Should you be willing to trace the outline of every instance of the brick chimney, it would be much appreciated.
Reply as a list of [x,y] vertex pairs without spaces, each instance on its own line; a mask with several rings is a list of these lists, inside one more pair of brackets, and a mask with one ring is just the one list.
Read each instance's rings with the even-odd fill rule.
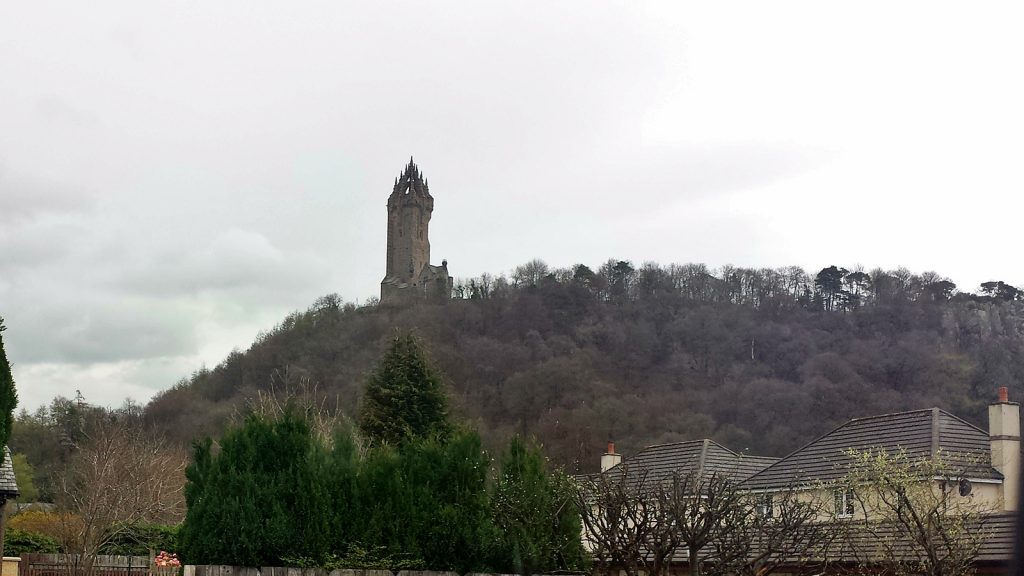
[[616,453],[615,450],[614,442],[609,441],[607,445],[607,451],[601,456],[601,472],[604,472],[620,463],[622,458],[621,455]]
[[998,402],[989,405],[989,426],[992,466],[1004,476],[1003,485],[1003,509],[1010,511],[1018,509],[1021,467],[1020,424],[1020,407],[1019,403],[1009,401],[1007,387],[1000,387]]

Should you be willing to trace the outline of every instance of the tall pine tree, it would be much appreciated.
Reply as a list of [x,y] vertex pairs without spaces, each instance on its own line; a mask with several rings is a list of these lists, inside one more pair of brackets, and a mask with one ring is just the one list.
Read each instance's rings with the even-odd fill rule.
[[359,424],[363,433],[376,441],[400,446],[413,438],[446,437],[451,428],[448,418],[446,397],[441,379],[428,360],[420,342],[409,333],[396,337],[368,380],[361,410]]
[[[2,322],[4,318],[0,317],[0,464],[14,465],[12,462],[3,462],[7,457],[7,443],[10,436],[13,424],[13,413],[17,403],[17,396],[10,366],[4,349],[2,332],[7,329]],[[3,557],[3,544],[6,515],[6,507],[7,495],[3,493],[0,497],[0,557]]]
[[10,366],[4,349],[2,332],[6,330],[1,316],[0,318],[0,446],[6,446],[13,426],[13,414],[18,401]]

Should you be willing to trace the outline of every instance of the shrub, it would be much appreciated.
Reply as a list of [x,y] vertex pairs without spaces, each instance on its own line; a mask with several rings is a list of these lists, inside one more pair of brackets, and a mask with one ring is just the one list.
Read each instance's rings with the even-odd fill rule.
[[67,538],[71,534],[77,534],[80,530],[83,520],[78,516],[71,514],[54,512],[36,509],[29,509],[12,516],[8,522],[8,527],[22,531],[40,534],[53,539],[58,542],[70,542],[72,547],[74,547],[73,538]]
[[60,552],[60,545],[56,539],[47,535],[15,528],[9,527],[5,530],[4,541],[4,554],[8,556],[19,556],[26,553],[56,553]]
[[140,523],[121,528],[111,539],[100,548],[99,553],[113,555],[133,555],[144,556],[156,551],[175,550],[177,545],[179,526]]

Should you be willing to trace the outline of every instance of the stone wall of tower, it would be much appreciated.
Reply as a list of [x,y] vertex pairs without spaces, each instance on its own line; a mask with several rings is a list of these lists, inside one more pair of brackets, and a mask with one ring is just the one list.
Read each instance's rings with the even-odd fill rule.
[[429,223],[432,211],[432,202],[425,198],[405,194],[400,196],[393,196],[388,205],[388,263],[386,276],[410,281],[417,276],[430,261],[430,246],[428,237]]

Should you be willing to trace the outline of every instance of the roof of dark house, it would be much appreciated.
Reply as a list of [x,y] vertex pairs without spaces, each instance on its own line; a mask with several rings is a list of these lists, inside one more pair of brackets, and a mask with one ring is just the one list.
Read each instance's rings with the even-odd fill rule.
[[774,458],[739,454],[709,439],[648,446],[604,473],[613,476],[627,472],[633,478],[643,478],[648,485],[666,480],[676,473],[687,474],[693,472],[706,476],[717,474],[724,475],[739,483],[778,460]]
[[3,454],[3,462],[0,466],[0,496],[11,498],[17,497],[20,493],[18,489],[13,467],[11,451],[4,445]]
[[989,433],[951,414],[937,408],[854,419],[806,445],[750,477],[743,484],[753,490],[785,487],[795,481],[831,481],[845,477],[851,459],[847,451],[883,450],[892,454],[902,450],[910,460],[930,459],[939,453],[952,467],[966,469],[968,478],[977,479],[1001,479],[1002,475],[990,465]]
[[[837,533],[836,539],[822,544],[821,550],[789,559],[786,563],[795,566],[806,563],[820,564],[827,559],[828,563],[867,566],[892,561],[913,561],[921,558],[925,548],[910,539],[911,533],[892,524],[856,522],[850,523]],[[978,544],[977,555],[974,559],[974,564],[1003,564],[1013,559],[1016,531],[1016,514],[1012,512],[986,515],[973,518],[960,537],[974,540]],[[670,561],[674,563],[685,563],[688,559],[688,551],[681,547],[673,553]],[[713,545],[701,551],[698,556],[704,558],[712,556]]]
[[[838,542],[833,544],[829,556],[833,562],[852,562],[866,564],[888,560],[913,561],[921,558],[925,548],[919,543],[912,541],[911,536],[916,536],[915,532],[890,524],[858,521],[850,524]],[[1005,562],[1013,558],[1016,530],[1016,514],[1012,512],[982,515],[972,519],[962,532],[955,537],[966,539],[957,546],[970,546],[972,541],[978,546],[975,563]],[[937,546],[942,547],[941,542],[937,542]]]

